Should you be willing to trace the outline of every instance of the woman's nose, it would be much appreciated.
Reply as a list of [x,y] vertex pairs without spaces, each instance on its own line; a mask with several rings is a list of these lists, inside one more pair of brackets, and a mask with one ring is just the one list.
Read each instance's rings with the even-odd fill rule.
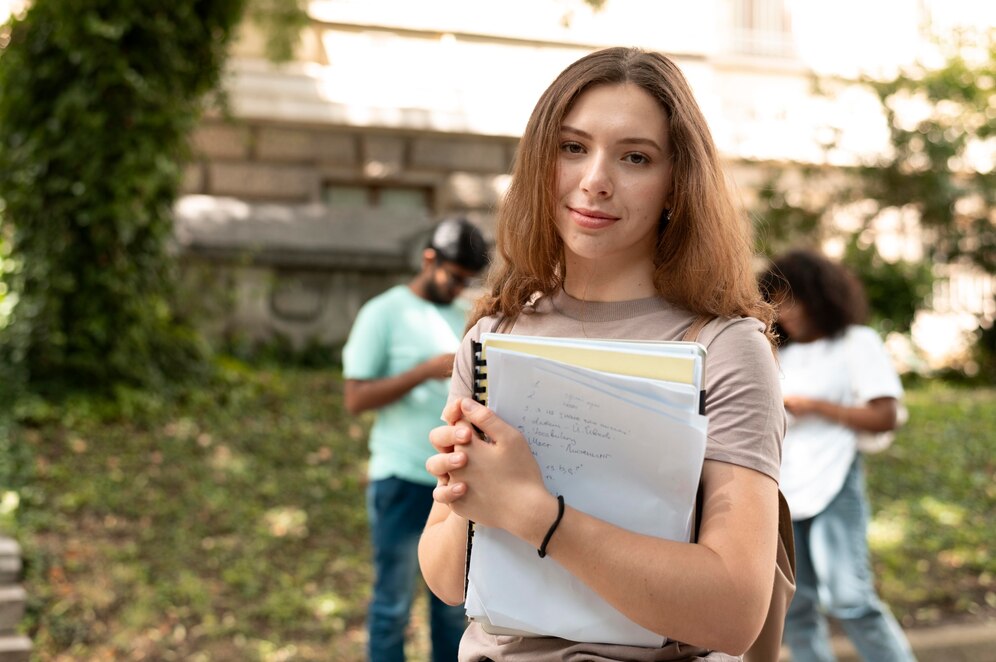
[[597,155],[593,155],[586,161],[584,172],[580,184],[582,189],[590,195],[600,197],[606,197],[612,194],[612,181],[608,166],[604,157]]

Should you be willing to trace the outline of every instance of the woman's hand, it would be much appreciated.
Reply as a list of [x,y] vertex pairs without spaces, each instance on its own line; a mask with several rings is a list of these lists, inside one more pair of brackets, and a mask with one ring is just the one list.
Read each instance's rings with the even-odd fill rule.
[[783,398],[786,411],[793,416],[816,415],[834,423],[860,431],[875,432],[887,432],[895,429],[897,425],[897,399],[890,397],[875,398],[862,405],[848,406],[827,401],[786,394]]
[[473,433],[470,443],[462,448],[467,457],[465,465],[450,472],[452,482],[466,485],[466,494],[450,505],[457,514],[487,526],[502,528],[518,535],[517,527],[527,514],[552,500],[543,483],[541,472],[523,435],[496,415],[492,410],[470,399],[463,399],[459,406],[464,418],[460,423],[472,423],[486,435],[487,441]]
[[[473,432],[469,423],[447,416],[448,404],[443,415],[445,419],[455,421],[454,423],[436,428],[431,431],[429,437],[430,442],[438,452],[426,460],[426,470],[437,479],[437,485],[433,492],[434,501],[445,504],[450,504],[466,494],[466,485],[461,482],[452,482],[451,471],[464,467],[467,462],[466,446],[471,443]],[[459,412],[459,401],[454,401],[454,405]]]
[[[443,417],[455,423],[434,429],[430,434],[430,441],[438,452],[427,460],[426,469],[438,480],[432,496],[436,502],[426,528],[450,518],[445,513],[492,527],[504,529],[535,546],[539,545],[557,510],[556,500],[546,489],[538,466],[523,435],[498,417],[493,411],[469,398],[464,398],[446,406]],[[483,437],[475,431],[474,426],[483,433]]]
[[[462,417],[456,424],[435,429],[429,436],[438,453],[427,461],[427,469],[437,478],[438,484],[434,492],[435,501],[448,504],[456,514],[487,526],[503,528],[512,532],[522,513],[538,507],[538,501],[545,503],[552,500],[544,485],[539,468],[522,434],[497,416],[493,411],[466,397],[456,403]],[[487,441],[473,431],[471,424],[476,425],[487,437]]]

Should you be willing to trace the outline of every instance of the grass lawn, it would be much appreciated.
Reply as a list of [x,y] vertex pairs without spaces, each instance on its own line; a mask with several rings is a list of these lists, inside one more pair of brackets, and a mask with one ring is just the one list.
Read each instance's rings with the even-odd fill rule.
[[874,511],[869,537],[881,593],[906,628],[959,617],[996,619],[996,563],[992,555],[996,545],[996,387],[957,388],[941,383],[927,383],[908,390],[907,402],[911,417],[908,425],[897,433],[895,443],[886,453],[867,458],[869,497]]
[[[363,495],[366,419],[353,420],[342,409],[340,379],[335,371],[253,369],[231,364],[226,382],[177,402],[138,397],[128,416],[109,415],[99,403],[83,397],[57,410],[36,404],[21,413],[27,422],[0,441],[0,497],[0,527],[18,538],[26,555],[25,586],[31,598],[25,625],[41,660],[362,660],[363,624],[371,577]],[[996,388],[966,390],[943,384],[925,384],[909,392],[910,422],[887,454],[869,459],[868,468],[875,517],[871,537],[883,595],[907,628],[955,618],[996,619],[994,544],[996,500]],[[419,603],[413,628],[412,659],[425,659],[425,603]]]

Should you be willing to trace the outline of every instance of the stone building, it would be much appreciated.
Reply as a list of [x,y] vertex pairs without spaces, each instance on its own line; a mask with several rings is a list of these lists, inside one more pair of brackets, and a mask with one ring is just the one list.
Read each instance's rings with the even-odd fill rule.
[[[888,135],[874,98],[857,86],[831,98],[814,92],[814,75],[852,79],[863,73],[888,75],[922,53],[921,22],[936,3],[916,1],[812,3],[796,0],[608,1],[597,11],[581,0],[508,0],[501,2],[370,0],[316,0],[309,4],[310,25],[302,33],[293,62],[277,65],[264,58],[262,36],[248,28],[235,46],[226,77],[230,117],[207,116],[193,137],[196,159],[189,166],[176,212],[178,244],[194,273],[209,265],[215,332],[256,341],[282,337],[299,347],[311,342],[341,344],[361,302],[410,273],[432,218],[463,213],[489,231],[522,130],[538,95],[563,67],[587,52],[606,46],[630,45],[665,51],[679,63],[692,85],[747,208],[771,172],[803,164],[848,166],[885,147]],[[203,300],[206,291],[203,279],[194,281]]]

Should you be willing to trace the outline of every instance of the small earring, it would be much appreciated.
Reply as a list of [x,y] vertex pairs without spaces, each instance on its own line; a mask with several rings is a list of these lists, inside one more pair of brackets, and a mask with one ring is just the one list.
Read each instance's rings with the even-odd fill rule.
[[661,219],[662,225],[666,226],[670,222],[671,218],[671,211],[669,208],[664,210],[663,214]]

